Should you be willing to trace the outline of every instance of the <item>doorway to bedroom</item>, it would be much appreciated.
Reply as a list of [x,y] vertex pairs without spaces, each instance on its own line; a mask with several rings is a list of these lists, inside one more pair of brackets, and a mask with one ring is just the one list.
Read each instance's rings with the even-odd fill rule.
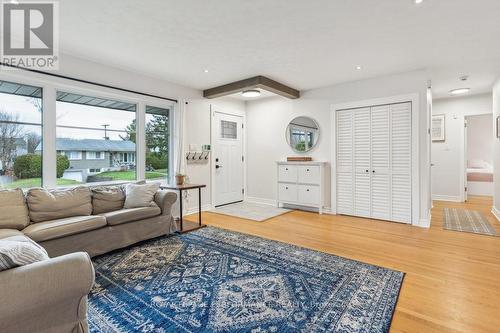
[[470,196],[493,196],[494,187],[493,184],[493,168],[492,164],[493,156],[493,118],[492,114],[475,115],[466,116],[464,120],[464,158],[465,180],[464,195],[465,201]]

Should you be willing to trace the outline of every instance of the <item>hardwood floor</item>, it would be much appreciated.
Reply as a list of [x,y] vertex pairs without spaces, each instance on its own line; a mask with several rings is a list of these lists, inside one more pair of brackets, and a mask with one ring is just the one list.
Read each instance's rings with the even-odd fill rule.
[[[447,207],[458,207],[481,211],[500,234],[500,224],[491,213],[492,200],[488,197],[472,197],[466,204],[460,203],[434,202],[431,228],[425,229],[394,223],[344,216],[322,215],[299,211],[294,211],[263,222],[250,221],[208,212],[203,214],[203,223],[213,226],[237,231],[297,245],[348,258],[405,272],[406,274],[390,332],[423,332],[427,333],[462,332],[467,333],[500,332],[500,237],[493,237],[460,232],[442,230],[442,208]],[[186,218],[196,220],[197,214]]]

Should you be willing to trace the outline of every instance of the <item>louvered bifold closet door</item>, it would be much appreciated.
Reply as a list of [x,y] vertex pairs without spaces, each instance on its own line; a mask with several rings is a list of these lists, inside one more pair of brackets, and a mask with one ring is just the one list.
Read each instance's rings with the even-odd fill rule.
[[354,132],[353,138],[354,144],[354,215],[358,216],[367,217],[371,217],[370,203],[371,205],[370,194],[370,172],[371,168],[370,139],[370,108],[359,109],[353,110]]
[[390,220],[391,214],[391,205],[390,201],[391,197],[390,174],[390,109],[390,105],[371,107],[371,214],[372,218]]
[[353,195],[354,191],[353,182],[353,110],[336,111],[336,119],[337,145],[336,149],[337,159],[336,165],[337,171],[337,213],[350,215],[354,214]]
[[411,201],[411,112],[411,103],[404,103],[400,104],[395,104],[391,106],[391,148],[392,190],[391,194],[392,198],[391,202],[392,206],[392,216],[391,220],[398,222],[411,223],[411,212],[412,208]]

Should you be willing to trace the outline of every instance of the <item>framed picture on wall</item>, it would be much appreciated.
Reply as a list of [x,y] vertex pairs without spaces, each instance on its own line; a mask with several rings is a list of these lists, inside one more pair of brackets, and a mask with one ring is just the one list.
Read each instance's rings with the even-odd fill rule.
[[444,114],[442,115],[436,115],[432,116],[431,135],[433,143],[434,142],[444,142],[445,140],[445,116]]

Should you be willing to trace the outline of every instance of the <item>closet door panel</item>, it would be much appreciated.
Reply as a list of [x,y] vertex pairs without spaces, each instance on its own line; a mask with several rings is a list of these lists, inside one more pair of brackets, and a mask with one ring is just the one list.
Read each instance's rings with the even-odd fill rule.
[[353,122],[354,120],[354,133],[353,137],[354,145],[354,185],[354,215],[365,217],[370,217],[371,213],[370,204],[370,172],[371,164],[370,141],[370,108],[354,109]]
[[337,170],[337,212],[340,214],[345,214],[352,215],[354,212],[353,195],[354,191],[353,182],[353,117],[353,110],[345,110],[343,111],[338,111],[336,115],[337,151],[337,160],[336,164]]
[[371,217],[379,219],[390,219],[391,215],[391,205],[390,201],[391,197],[390,174],[390,105],[386,105],[371,108],[371,199]]
[[411,103],[396,104],[391,106],[391,144],[392,190],[391,194],[392,214],[392,220],[399,222],[407,223],[411,223],[411,211],[412,207],[411,200],[411,111]]

